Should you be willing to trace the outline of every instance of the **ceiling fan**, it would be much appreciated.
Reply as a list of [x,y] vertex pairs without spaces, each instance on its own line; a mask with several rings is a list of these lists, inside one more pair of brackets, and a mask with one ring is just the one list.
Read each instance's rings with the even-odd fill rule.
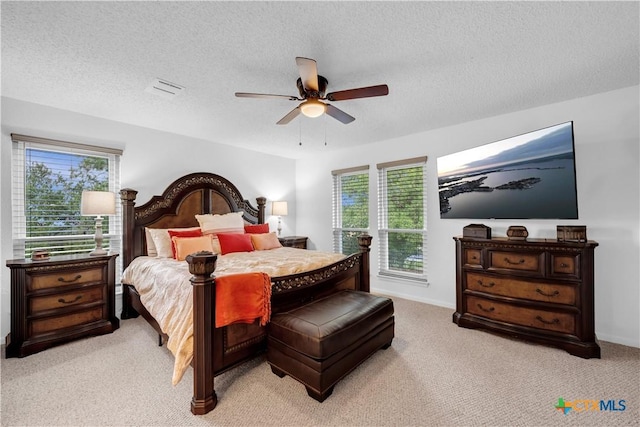
[[325,95],[328,81],[325,77],[318,75],[316,61],[312,59],[301,57],[295,57],[300,76],[297,80],[297,85],[300,96],[294,96],[236,92],[236,97],[257,98],[274,98],[287,99],[293,101],[304,101],[278,121],[277,124],[282,125],[287,124],[301,113],[308,117],[318,117],[325,113],[345,124],[351,123],[355,118],[332,105],[321,101],[338,101],[361,98],[383,96],[388,95],[388,88],[386,84],[332,92]]

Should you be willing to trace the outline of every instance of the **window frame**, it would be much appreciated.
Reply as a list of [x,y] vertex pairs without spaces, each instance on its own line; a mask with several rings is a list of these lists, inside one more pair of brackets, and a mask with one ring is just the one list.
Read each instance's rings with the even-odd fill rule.
[[[378,252],[379,264],[378,275],[388,277],[425,283],[428,281],[427,271],[427,181],[427,156],[377,164],[378,174]],[[389,221],[388,198],[387,173],[394,170],[415,168],[416,167],[422,167],[422,209],[423,221],[422,228],[418,229],[395,229],[389,228],[388,219]],[[397,270],[389,268],[389,245],[388,238],[390,233],[402,233],[417,234],[421,236],[422,240],[421,254],[422,272],[418,273]]]
[[[28,242],[42,242],[43,249],[50,249],[46,242],[87,240],[87,235],[77,235],[69,234],[27,237],[25,204],[26,200],[26,152],[30,149],[63,153],[73,155],[107,158],[109,173],[109,191],[119,194],[120,188],[120,158],[122,154],[122,150],[117,149],[29,136],[16,134],[11,134],[12,146],[11,174],[12,184],[12,235],[13,257],[19,259],[28,258],[27,247]],[[108,232],[103,235],[105,248],[108,248],[111,253],[119,253],[121,249],[121,238],[122,211],[120,203],[116,203],[116,214],[102,219],[108,222]],[[92,249],[78,251],[78,253],[89,253]]]

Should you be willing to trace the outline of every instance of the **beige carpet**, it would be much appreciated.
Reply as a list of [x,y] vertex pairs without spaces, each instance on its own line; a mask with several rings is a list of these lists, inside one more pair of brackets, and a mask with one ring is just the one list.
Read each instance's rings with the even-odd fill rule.
[[[87,426],[111,425],[168,426],[206,425],[225,426],[302,426],[323,425],[346,426],[451,426],[464,425],[519,426],[548,425],[567,426],[640,425],[640,349],[602,342],[602,359],[584,360],[559,350],[503,338],[489,333],[460,328],[451,322],[452,310],[394,298],[396,313],[396,336],[391,348],[378,352],[336,386],[333,395],[321,404],[307,396],[304,387],[289,377],[277,378],[262,357],[216,378],[218,407],[205,416],[192,416],[189,410],[192,393],[191,370],[177,387],[171,387],[172,357],[164,347],[157,347],[154,331],[141,319],[121,321],[121,328],[112,334],[69,343],[22,359],[5,359],[3,354],[1,362],[2,426],[68,425]],[[584,400],[606,400],[625,401],[625,411],[571,411],[566,415],[554,408],[560,397],[567,401]]]

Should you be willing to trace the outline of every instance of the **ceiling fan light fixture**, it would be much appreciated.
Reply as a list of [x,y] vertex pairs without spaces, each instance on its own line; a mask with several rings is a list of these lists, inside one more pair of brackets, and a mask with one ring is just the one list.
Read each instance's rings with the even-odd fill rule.
[[325,113],[326,108],[326,104],[321,102],[316,99],[309,99],[300,105],[300,109],[302,113],[306,116],[311,118],[315,118],[320,116]]

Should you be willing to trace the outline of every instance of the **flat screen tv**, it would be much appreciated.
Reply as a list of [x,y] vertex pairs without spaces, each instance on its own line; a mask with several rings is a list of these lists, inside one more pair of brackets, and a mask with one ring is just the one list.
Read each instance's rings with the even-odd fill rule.
[[578,219],[573,128],[573,122],[568,122],[437,158],[439,195],[441,218],[496,219]]

